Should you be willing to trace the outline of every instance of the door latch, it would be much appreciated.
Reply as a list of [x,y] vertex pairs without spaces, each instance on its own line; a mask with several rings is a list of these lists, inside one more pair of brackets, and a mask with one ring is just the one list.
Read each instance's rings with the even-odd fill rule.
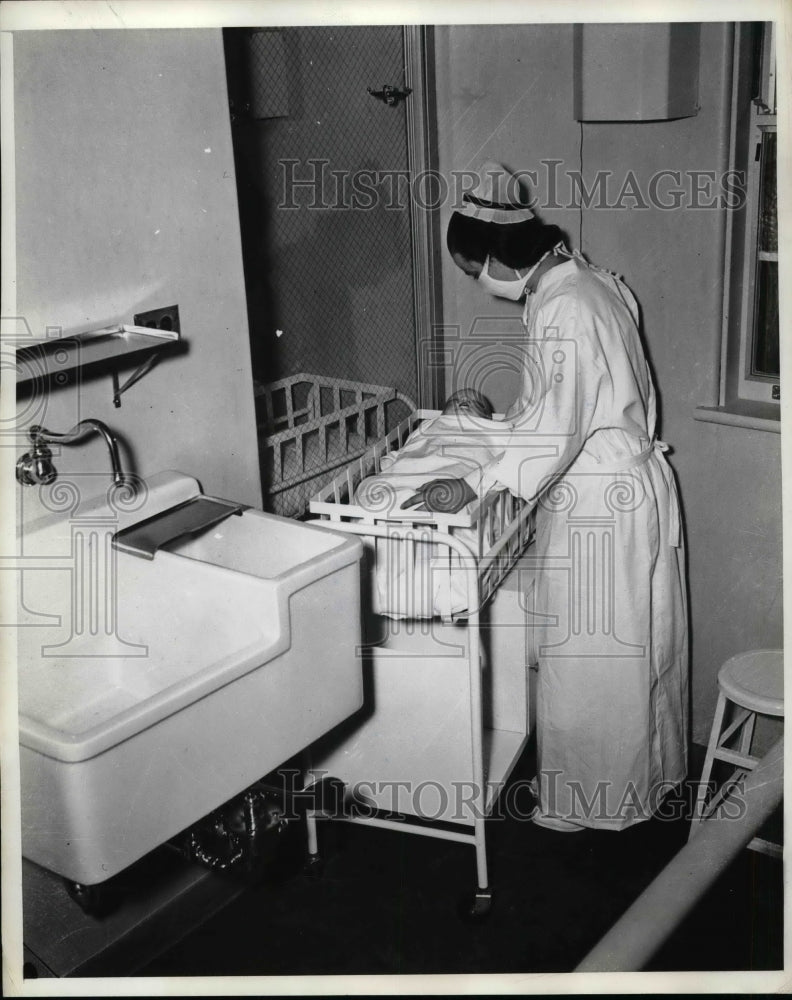
[[411,88],[400,89],[389,85],[384,85],[381,90],[376,91],[369,87],[367,89],[368,93],[375,98],[380,100],[388,106],[395,106],[401,101],[405,100],[412,92]]

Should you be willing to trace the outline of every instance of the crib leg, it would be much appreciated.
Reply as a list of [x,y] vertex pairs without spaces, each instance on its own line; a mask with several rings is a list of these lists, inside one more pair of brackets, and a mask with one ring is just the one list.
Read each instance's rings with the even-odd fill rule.
[[464,919],[477,922],[486,918],[490,914],[492,903],[492,892],[488,883],[488,870],[486,853],[485,822],[484,818],[476,818],[474,826],[477,869],[477,889],[472,902],[466,902],[462,904],[461,913]]
[[478,887],[480,891],[488,889],[488,871],[486,849],[485,822],[483,818],[477,818],[474,824]]
[[306,820],[308,851],[307,857],[303,867],[303,873],[308,876],[313,877],[319,877],[323,874],[324,862],[318,851],[318,844],[316,814],[309,808],[306,812]]
[[308,844],[308,852],[310,856],[314,856],[318,854],[318,846],[317,825],[315,813],[311,810],[307,810],[306,815],[307,838]]
[[[308,806],[305,811],[307,840],[307,855],[303,868],[303,873],[310,877],[320,877],[323,873],[324,863],[318,851],[318,841],[316,811]],[[303,754],[303,771],[305,790],[309,788],[313,777],[310,751],[306,750]],[[316,785],[313,784],[314,794],[316,793]]]

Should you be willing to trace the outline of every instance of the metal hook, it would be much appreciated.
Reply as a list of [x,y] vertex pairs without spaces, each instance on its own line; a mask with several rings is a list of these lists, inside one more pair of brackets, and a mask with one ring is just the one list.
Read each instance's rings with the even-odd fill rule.
[[366,91],[372,96],[389,106],[395,106],[401,101],[406,99],[412,92],[411,88],[400,89],[389,85],[383,85],[382,90],[376,91],[369,86]]

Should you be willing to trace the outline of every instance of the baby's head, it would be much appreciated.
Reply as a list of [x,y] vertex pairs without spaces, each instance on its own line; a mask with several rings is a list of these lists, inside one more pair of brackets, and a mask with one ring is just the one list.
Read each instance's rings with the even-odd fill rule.
[[476,390],[469,388],[463,388],[450,396],[443,409],[443,414],[453,414],[477,416],[486,419],[491,419],[493,414],[493,408],[488,399]]

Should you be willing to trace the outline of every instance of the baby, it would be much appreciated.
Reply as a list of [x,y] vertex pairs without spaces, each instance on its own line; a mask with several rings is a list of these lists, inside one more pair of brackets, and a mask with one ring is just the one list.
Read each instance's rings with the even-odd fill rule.
[[[355,503],[375,518],[403,517],[418,521],[426,517],[425,494],[420,488],[441,491],[440,499],[445,503],[445,490],[452,494],[461,488],[473,499],[478,496],[484,470],[503,453],[511,425],[492,418],[494,408],[482,394],[470,388],[463,388],[451,396],[438,416],[422,421],[400,449],[382,457],[379,473],[362,480],[355,493]],[[373,576],[371,598],[373,611],[396,618],[429,618],[436,614],[447,616],[465,608],[468,599],[466,574],[448,573],[449,559],[454,566],[460,565],[460,557],[444,548],[427,543],[404,547],[402,543],[380,538],[373,546],[376,570]],[[453,533],[474,551],[493,542],[491,538],[480,538],[478,528],[461,526]],[[460,506],[449,496],[452,508],[463,513],[469,509],[472,499]],[[439,557],[442,572],[435,572],[435,562]]]
[[418,488],[435,479],[464,479],[474,491],[478,488],[483,470],[502,454],[504,441],[510,425],[493,419],[493,408],[489,400],[478,391],[465,387],[450,396],[439,416],[423,422],[411,435],[402,448],[383,457],[379,474],[363,480],[356,491],[355,502],[369,511],[384,517],[390,512],[401,512],[414,496]]
[[454,414],[463,415],[472,415],[487,419],[492,419],[493,408],[488,399],[476,390],[466,387],[456,392],[449,397],[442,411],[444,415]]

